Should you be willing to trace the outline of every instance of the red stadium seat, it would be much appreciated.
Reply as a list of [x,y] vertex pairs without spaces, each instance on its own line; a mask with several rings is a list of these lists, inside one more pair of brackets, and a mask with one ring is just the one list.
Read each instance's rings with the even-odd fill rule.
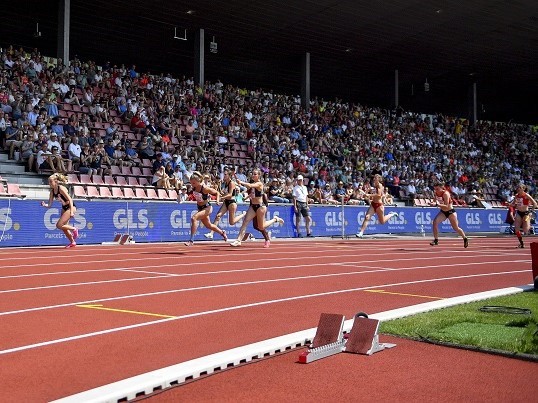
[[146,177],[143,176],[138,178],[138,183],[139,181],[140,186],[151,186],[151,185]]
[[129,177],[128,178],[128,185],[136,187],[136,186],[140,186],[136,177],[131,176]]
[[169,199],[171,199],[176,200],[178,196],[177,191],[175,189],[172,189],[168,190]]
[[142,188],[136,188],[135,190],[136,198],[142,199],[146,199],[149,197],[146,194],[145,190]]
[[158,197],[156,190],[153,188],[148,188],[147,190],[147,194],[148,198],[153,199],[159,199],[159,195]]
[[99,189],[99,194],[101,198],[112,198],[113,196],[111,193],[109,188],[105,186],[101,186],[97,189]]
[[98,185],[103,185],[104,183],[103,178],[99,175],[93,175],[92,178],[92,183]]
[[125,197],[123,192],[121,188],[119,187],[112,187],[112,196],[115,198],[123,198]]
[[123,188],[122,188],[124,195],[125,198],[136,198],[136,196],[133,190],[133,188],[129,187],[125,187]]
[[160,188],[158,189],[157,190],[158,198],[163,200],[167,200],[170,199],[169,195],[165,189]]
[[93,183],[90,175],[85,174],[81,174],[80,177],[80,183],[83,184],[91,184]]
[[121,176],[116,176],[116,184],[119,186],[128,186],[128,184],[125,178],[126,177],[119,175]]
[[76,184],[80,183],[78,178],[76,174],[68,174],[68,182],[72,184]]
[[113,177],[109,175],[108,175],[104,177],[104,183],[107,185],[112,186],[116,186],[116,182],[115,182]]
[[74,196],[77,198],[87,198],[88,196],[83,186],[77,185],[76,185],[73,187],[74,191]]
[[20,189],[18,184],[12,183],[8,183],[7,186],[7,193],[11,196],[19,197],[23,198],[27,196],[25,195],[23,195]]
[[94,198],[99,198],[100,196],[98,189],[94,186],[87,186],[86,191],[87,189],[87,197]]

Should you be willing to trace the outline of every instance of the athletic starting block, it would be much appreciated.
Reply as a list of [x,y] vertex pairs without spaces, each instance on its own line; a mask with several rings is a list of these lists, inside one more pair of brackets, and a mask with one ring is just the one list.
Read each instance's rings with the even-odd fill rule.
[[102,242],[102,245],[117,245],[134,244],[135,242],[133,238],[130,234],[116,234],[113,240],[114,241],[106,242]]
[[391,343],[379,343],[378,329],[379,325],[379,320],[369,319],[366,314],[360,313],[356,315],[351,329],[348,334],[343,335],[344,316],[337,314],[329,314],[323,313],[320,318],[316,334],[310,348],[299,356],[299,363],[309,363],[338,353],[345,352],[367,355],[371,355],[379,351],[397,346]]
[[390,343],[379,343],[379,338],[378,331],[380,320],[373,319],[369,319],[366,314],[360,313],[355,316],[353,325],[351,330],[345,337],[347,340],[345,347],[345,351],[351,353],[367,355],[371,355],[386,348],[391,348],[397,345]]
[[339,314],[334,314],[322,313],[318,325],[315,336],[308,350],[302,353],[299,357],[299,363],[308,363],[342,352],[345,347],[345,341],[343,338],[343,328],[345,317]]

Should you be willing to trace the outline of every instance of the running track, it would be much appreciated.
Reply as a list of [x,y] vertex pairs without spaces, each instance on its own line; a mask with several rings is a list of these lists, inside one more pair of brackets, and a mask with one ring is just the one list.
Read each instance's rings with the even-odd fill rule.
[[[437,248],[427,247],[427,239],[379,239],[378,240],[274,242],[270,249],[264,249],[261,242],[245,243],[237,249],[220,242],[200,243],[190,249],[178,244],[146,244],[117,247],[88,246],[67,250],[57,248],[1,249],[0,290],[0,375],[3,401],[49,401],[143,373],[220,351],[316,326],[320,312],[341,313],[350,318],[358,311],[374,313],[438,299],[531,283],[529,250],[515,250],[513,238],[474,238],[469,249],[463,249],[461,239],[445,238]],[[218,382],[220,374],[195,383],[200,388],[206,382]],[[271,370],[271,361],[276,368],[282,357],[262,363]],[[225,373],[246,371],[257,366],[251,365]],[[195,396],[204,400],[197,389]],[[195,389],[191,384],[183,387]]]

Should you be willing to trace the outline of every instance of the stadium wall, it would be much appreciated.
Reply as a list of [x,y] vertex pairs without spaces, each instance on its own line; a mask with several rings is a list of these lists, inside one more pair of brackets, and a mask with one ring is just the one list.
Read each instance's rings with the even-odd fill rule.
[[[76,200],[77,211],[72,222],[81,231],[77,244],[97,244],[112,240],[117,233],[130,233],[137,243],[146,242],[188,241],[190,233],[190,217],[197,211],[194,203],[153,202],[131,201],[80,201]],[[42,208],[38,200],[0,199],[0,247],[23,246],[44,246],[63,245],[67,243],[64,234],[54,227],[61,213],[61,205],[56,201],[51,209]],[[311,205],[313,236],[334,236],[355,234],[363,219],[367,210],[367,206],[327,206]],[[427,236],[431,236],[432,222],[438,212],[438,208],[387,207],[385,213],[395,211],[399,214],[384,225],[379,225],[377,218],[373,218],[367,229],[365,234],[377,234],[420,233],[422,229]],[[506,209],[475,209],[461,208],[457,210],[460,226],[467,232],[499,232],[504,223]],[[275,238],[293,237],[296,232],[293,207],[289,205],[270,204],[268,214],[270,218],[277,215],[286,220],[283,226],[276,224],[268,228]],[[221,222],[221,227],[226,230],[230,239],[234,239],[239,231],[240,223],[230,227],[227,214]],[[194,240],[205,240],[206,228],[200,228]],[[454,232],[447,220],[440,227],[440,232]],[[262,236],[249,225],[249,230],[258,240]],[[246,211],[248,204],[239,204],[238,212]],[[218,208],[214,204],[212,218],[216,215]],[[301,226],[300,231],[305,235],[305,229]],[[215,239],[220,239],[219,235],[215,234]]]

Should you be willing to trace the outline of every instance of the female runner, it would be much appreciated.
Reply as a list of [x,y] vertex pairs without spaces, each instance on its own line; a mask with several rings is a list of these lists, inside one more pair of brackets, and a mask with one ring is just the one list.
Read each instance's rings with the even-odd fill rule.
[[75,214],[76,208],[66,188],[62,184],[67,184],[67,178],[65,175],[58,173],[54,173],[49,177],[48,182],[51,189],[50,192],[49,203],[41,202],[42,207],[51,208],[54,198],[60,201],[62,205],[62,213],[56,225],[57,228],[63,231],[70,243],[65,248],[71,248],[77,246],[75,241],[78,237],[78,230],[76,227],[69,225],[69,221]]
[[218,191],[210,187],[208,187],[202,184],[203,176],[200,172],[194,171],[189,179],[193,189],[192,193],[195,200],[196,200],[198,212],[191,217],[191,231],[190,240],[184,244],[189,247],[194,244],[193,238],[198,227],[198,221],[200,221],[204,224],[206,228],[218,233],[227,241],[227,237],[226,232],[210,222],[210,215],[212,211],[212,207],[209,201],[209,195],[215,195],[217,206],[220,202],[220,200]]
[[514,224],[515,228],[515,233],[519,241],[518,248],[524,248],[524,244],[521,229],[524,233],[528,233],[530,226],[530,219],[531,217],[529,207],[531,204],[534,208],[538,208],[537,202],[528,194],[526,185],[520,184],[516,189],[516,194],[512,203],[516,210],[515,215],[515,220]]
[[253,225],[256,230],[262,233],[265,240],[264,247],[266,248],[270,246],[270,238],[268,232],[264,229],[278,221],[281,225],[285,222],[283,219],[277,216],[270,220],[265,221],[265,216],[267,211],[267,207],[264,203],[263,192],[264,186],[260,179],[260,169],[253,169],[251,176],[251,182],[245,182],[238,180],[236,176],[237,183],[247,188],[250,201],[250,205],[245,216],[237,238],[231,245],[236,247],[241,245],[241,241],[245,234],[246,228],[250,221],[253,221]]
[[370,206],[367,211],[360,230],[356,235],[358,238],[362,238],[365,230],[373,214],[377,215],[380,224],[385,224],[389,219],[398,214],[399,213],[394,212],[384,215],[384,206],[383,201],[384,191],[384,187],[381,182],[382,178],[380,174],[376,174],[373,178],[373,188],[372,186],[373,193],[368,193],[363,196],[370,199]]
[[464,232],[459,226],[456,212],[453,206],[452,199],[449,192],[445,187],[444,183],[439,182],[434,185],[434,193],[436,201],[429,204],[439,207],[440,211],[432,223],[434,239],[430,244],[432,246],[438,245],[438,225],[442,222],[448,219],[453,229],[464,239],[464,248],[468,248],[469,241]]
[[[235,198],[237,190],[235,183],[231,179],[231,171],[227,169],[224,172],[223,177],[223,181],[220,185],[220,200],[224,201],[219,210],[213,222],[214,225],[218,225],[222,217],[228,212],[229,224],[232,226],[241,220],[246,214],[246,212],[240,214],[236,217],[237,205]],[[213,239],[213,231],[205,234],[205,237],[209,239]]]

